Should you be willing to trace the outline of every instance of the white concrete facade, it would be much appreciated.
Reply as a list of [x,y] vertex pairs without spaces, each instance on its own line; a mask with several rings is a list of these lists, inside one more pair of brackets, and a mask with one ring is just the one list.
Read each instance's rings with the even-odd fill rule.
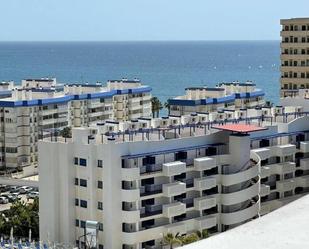
[[245,83],[236,82],[228,83],[221,83],[214,87],[194,87],[186,88],[186,95],[176,97],[168,100],[169,106],[169,114],[177,116],[185,115],[189,115],[193,113],[202,113],[215,112],[226,109],[227,110],[238,110],[246,108],[251,108],[260,107],[265,105],[264,92],[256,88],[256,85],[249,81]]
[[[43,241],[49,236],[49,240],[74,244],[84,233],[83,227],[85,220],[95,220],[101,224],[98,241],[101,247],[134,249],[141,248],[159,248],[164,233],[186,234],[207,229],[211,234],[227,230],[251,220],[280,206],[272,203],[284,202],[288,198],[307,192],[309,186],[307,164],[309,143],[308,124],[309,120],[306,116],[289,119],[283,116],[277,116],[275,121],[265,120],[249,121],[268,128],[264,131],[259,131],[249,135],[215,130],[194,121],[187,126],[181,124],[187,118],[180,118],[175,122],[181,125],[170,128],[170,122],[174,122],[175,118],[151,120],[147,123],[158,125],[142,131],[137,127],[120,133],[119,124],[113,124],[113,134],[106,135],[105,125],[88,128],[73,128],[73,136],[71,140],[56,139],[47,139],[39,142],[40,198],[40,234]],[[274,108],[270,113],[275,113],[278,108]],[[166,128],[161,126],[164,119]]]
[[[46,131],[58,131],[66,127],[72,127],[89,126],[107,120],[129,120],[143,117],[147,118],[151,117],[151,88],[143,85],[139,80],[128,81],[130,80],[108,81],[106,88],[101,84],[86,84],[82,85],[78,84],[64,85],[57,84],[56,79],[42,78],[44,79],[31,79],[23,80],[21,86],[15,86],[11,84],[2,84],[8,88],[11,96],[0,99],[0,133],[1,137],[0,142],[1,148],[0,163],[0,167],[5,167],[11,169],[23,169],[24,175],[29,175],[34,174],[37,170],[38,150],[37,145],[39,137],[44,136]],[[7,89],[4,94],[8,94]]]

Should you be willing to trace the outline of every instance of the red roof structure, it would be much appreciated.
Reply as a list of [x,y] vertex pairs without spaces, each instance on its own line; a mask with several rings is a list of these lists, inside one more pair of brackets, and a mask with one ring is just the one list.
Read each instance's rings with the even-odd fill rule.
[[220,125],[212,126],[212,128],[221,130],[234,132],[241,133],[246,133],[255,132],[263,130],[267,130],[267,128],[263,127],[255,126],[257,125],[243,124],[223,124],[225,125]]

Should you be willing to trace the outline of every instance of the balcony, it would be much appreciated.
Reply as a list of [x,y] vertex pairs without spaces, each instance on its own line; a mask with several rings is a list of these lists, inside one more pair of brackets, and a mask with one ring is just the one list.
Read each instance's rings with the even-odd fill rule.
[[122,180],[129,181],[133,181],[139,179],[140,175],[140,169],[136,167],[134,168],[122,168],[121,171],[122,176]]
[[307,176],[302,176],[295,178],[297,188],[298,187],[308,188],[309,186],[309,175],[305,175]]
[[186,163],[185,163],[179,161],[175,161],[177,162],[165,163],[163,165],[163,175],[167,176],[171,176],[178,175],[185,172],[186,170]]
[[198,231],[205,229],[209,229],[216,226],[217,224],[217,216],[215,215],[208,215],[208,216],[196,218],[195,221],[196,230],[200,230]]
[[281,163],[269,165],[267,166],[270,168],[271,172],[271,174],[280,174],[278,175],[292,173],[295,171],[295,167],[296,167],[294,162],[283,162],[285,163]]
[[147,184],[149,185],[141,186],[140,191],[140,196],[145,196],[157,194],[162,193],[162,184]]
[[255,217],[258,215],[260,207],[260,203],[259,201],[257,202],[252,204],[248,207],[239,211],[234,212],[230,213],[222,213],[221,216],[221,221],[223,225],[231,225],[246,221]]
[[186,184],[182,182],[174,182],[176,183],[163,184],[163,195],[167,197],[170,197],[182,194],[186,192]]
[[261,158],[259,159],[263,160],[267,159],[271,156],[270,149],[268,148],[258,148],[260,149],[255,149],[251,151],[255,153]]
[[165,226],[166,230],[166,233],[171,233],[175,235],[175,234],[179,234],[181,235],[186,233],[187,232],[185,223],[181,222],[177,222],[177,223],[170,224]]
[[195,178],[194,181],[194,186],[195,190],[200,191],[202,191],[206,189],[210,189],[217,186],[217,181],[215,177],[205,177],[203,178]]
[[304,153],[308,153],[309,151],[309,141],[305,141],[307,142],[300,142],[300,151]]
[[271,174],[271,170],[269,166],[262,166],[261,169],[261,178],[265,178],[270,176]]
[[205,197],[195,198],[194,201],[194,208],[197,210],[202,210],[209,209],[216,206],[217,205],[217,201],[216,197],[212,197],[206,196]]
[[201,157],[203,158],[198,158],[194,159],[194,169],[198,171],[208,170],[213,168],[216,167],[216,162],[214,158],[206,157]]
[[290,191],[295,189],[295,180],[293,179],[289,179],[287,180],[277,181],[276,184],[276,189],[281,192],[283,192]]
[[127,202],[134,202],[139,200],[140,198],[140,189],[123,189],[121,190],[122,194],[122,201]]
[[135,223],[139,221],[140,219],[140,210],[133,210],[129,211],[122,211],[122,221],[126,223]]
[[149,174],[162,171],[162,164],[150,164],[142,166],[140,168],[140,173],[143,174]]
[[306,159],[301,159],[300,162],[300,169],[305,170],[309,170],[309,158],[304,158]]
[[143,218],[156,215],[161,214],[162,214],[162,204],[158,204],[156,205],[147,205],[143,208],[142,208],[140,213],[140,217]]
[[272,147],[271,146],[272,155],[275,156],[282,157],[295,154],[296,152],[296,146],[292,144],[286,144],[284,145],[280,145]]
[[182,203],[178,202],[173,203],[164,205],[163,206],[163,216],[166,217],[170,218],[176,216],[183,214],[186,212],[186,205]]
[[261,184],[260,189],[260,196],[262,197],[266,196],[270,194],[270,186],[263,184]]

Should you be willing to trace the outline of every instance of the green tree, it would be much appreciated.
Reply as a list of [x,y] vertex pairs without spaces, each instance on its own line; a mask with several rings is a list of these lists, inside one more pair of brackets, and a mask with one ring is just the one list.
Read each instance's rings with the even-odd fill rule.
[[163,244],[165,245],[169,245],[170,249],[173,249],[173,246],[176,245],[181,245],[182,243],[181,239],[178,232],[175,236],[171,233],[167,233],[167,234],[163,236]]
[[199,240],[199,236],[195,233],[193,233],[188,235],[182,236],[181,240],[182,244],[182,245],[186,245],[197,241]]
[[164,103],[164,109],[165,107],[168,111],[168,114],[170,114],[170,105],[168,101]]
[[18,201],[14,202],[10,209],[4,211],[0,217],[0,233],[9,236],[12,226],[14,230],[14,236],[23,237],[28,237],[29,228],[31,229],[33,238],[39,238],[39,216],[38,214],[39,210],[39,206],[38,197],[31,203],[27,204],[24,202]]
[[207,229],[204,229],[204,231],[203,229],[201,233],[201,231],[197,231],[196,234],[199,238],[200,239],[204,239],[208,237],[209,237],[209,233]]
[[157,97],[152,97],[151,101],[152,107],[152,114],[153,118],[158,117],[159,117],[160,110],[163,109],[162,103],[160,101]]
[[63,128],[60,132],[60,135],[65,138],[71,138],[72,136],[72,132],[71,127],[67,127]]

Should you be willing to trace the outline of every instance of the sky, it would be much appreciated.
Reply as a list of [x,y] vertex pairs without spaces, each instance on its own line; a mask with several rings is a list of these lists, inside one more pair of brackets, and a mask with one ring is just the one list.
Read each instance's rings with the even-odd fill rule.
[[309,16],[309,0],[295,0],[291,1],[285,0],[0,0],[1,15],[0,20],[0,41],[134,41],[157,40],[279,40],[280,18],[302,17]]

